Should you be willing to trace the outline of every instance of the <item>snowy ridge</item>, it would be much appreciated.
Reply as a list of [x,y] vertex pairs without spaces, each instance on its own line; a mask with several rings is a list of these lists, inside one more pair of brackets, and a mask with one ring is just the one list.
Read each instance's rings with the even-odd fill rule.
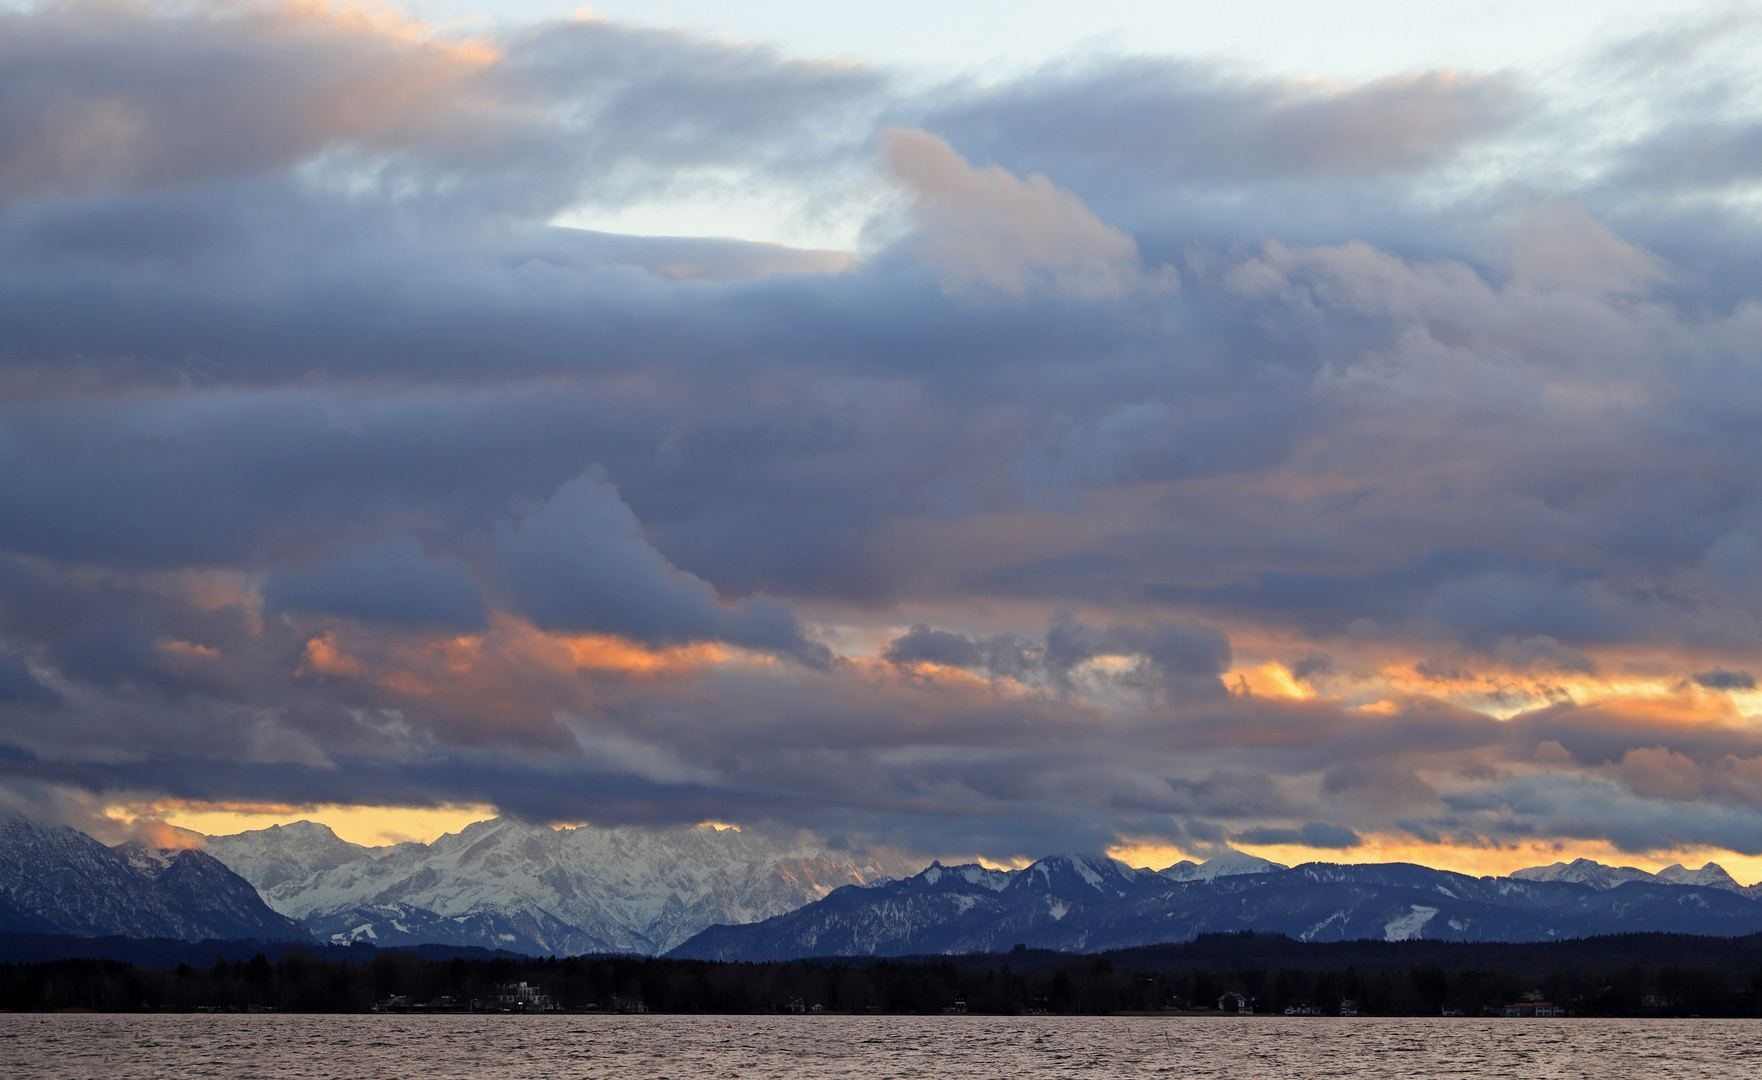
[[1655,880],[1676,884],[1704,886],[1738,892],[1744,891],[1744,887],[1739,885],[1718,863],[1707,862],[1700,869],[1692,871],[1687,869],[1680,864],[1673,864],[1655,874]]
[[309,823],[211,838],[207,850],[259,886],[270,906],[304,922],[323,938],[392,944],[422,941],[480,945],[541,954],[666,951],[710,924],[750,922],[788,912],[846,885],[870,884],[911,873],[917,867],[886,851],[859,857],[830,851],[804,834],[784,836],[706,826],[651,829],[585,827],[556,829],[500,818],[476,823],[428,844],[406,843],[376,849],[347,844],[322,825]]
[[1209,881],[1221,876],[1272,872],[1289,869],[1286,865],[1257,857],[1240,851],[1229,850],[1198,864],[1184,860],[1157,872],[1173,881]]
[[1580,857],[1571,863],[1557,862],[1550,865],[1520,869],[1510,875],[1511,879],[1531,881],[1557,881],[1581,883],[1604,891],[1630,881],[1650,882],[1716,888],[1762,901],[1762,881],[1745,887],[1734,879],[1717,863],[1709,862],[1696,870],[1690,870],[1679,864],[1674,864],[1654,874],[1631,866],[1613,867]]
[[1352,940],[1544,941],[1611,933],[1651,931],[1732,936],[1762,931],[1762,906],[1740,889],[1719,886],[1724,872],[1695,871],[1647,876],[1605,887],[1578,880],[1588,869],[1539,877],[1482,878],[1405,863],[1369,864],[1310,863],[1292,869],[1237,853],[1201,864],[1185,863],[1154,873],[1087,856],[1052,856],[1014,872],[934,865],[917,876],[871,888],[837,890],[823,900],[759,923],[711,926],[673,951],[672,956],[757,962],[813,956],[1007,952],[1016,945],[1070,951],[1093,951],[1191,939],[1199,934],[1251,930],[1311,941]]
[[300,881],[369,854],[391,852],[393,847],[370,848],[342,840],[326,826],[308,821],[301,821],[288,825],[278,825],[228,836],[208,837],[205,850],[251,882],[261,891],[272,889],[290,881]]

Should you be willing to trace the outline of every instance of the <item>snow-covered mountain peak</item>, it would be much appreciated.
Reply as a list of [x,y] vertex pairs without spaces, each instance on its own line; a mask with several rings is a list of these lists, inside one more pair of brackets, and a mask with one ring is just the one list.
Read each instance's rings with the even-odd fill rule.
[[930,865],[913,877],[926,885],[934,886],[946,879],[980,887],[995,892],[1006,888],[1019,871],[999,870],[987,868],[979,864],[973,863],[947,867],[937,861],[933,861]]
[[1000,891],[1008,886],[1011,876],[1008,871],[992,869],[977,865],[971,865],[960,868],[959,873],[968,883],[980,886],[995,891]]
[[[1067,856],[1058,859],[1059,862],[1076,872],[1085,882],[1098,889],[1103,887],[1107,878],[1098,866],[1083,856]],[[1106,868],[1111,871],[1113,868],[1110,863]]]
[[231,835],[209,837],[204,850],[250,882],[267,896],[270,890],[286,883],[303,881],[317,874],[381,849],[372,849],[342,840],[328,826],[305,820],[286,825],[276,825]]
[[296,916],[332,940],[427,941],[515,948],[531,952],[661,952],[713,922],[741,923],[784,913],[849,884],[862,884],[911,875],[918,867],[885,850],[864,855],[829,851],[809,834],[690,826],[655,829],[584,826],[557,828],[501,817],[469,824],[428,844],[408,843],[370,849],[346,844],[324,830],[268,838],[265,830],[211,839],[209,851],[258,884],[271,906]]
[[1690,870],[1679,864],[1674,864],[1654,874],[1634,867],[1612,867],[1583,857],[1569,863],[1557,862],[1547,866],[1523,868],[1508,875],[1515,880],[1582,883],[1604,891],[1629,881],[1653,882],[1716,888],[1757,898],[1762,892],[1762,884],[1744,888],[1717,863],[1709,862],[1697,870]]
[[1059,855],[1045,858],[1030,865],[1024,872],[1041,878],[1049,889],[1061,882],[1081,883],[1092,889],[1117,892],[1122,886],[1137,879],[1138,872],[1126,864],[1110,858],[1098,858],[1081,855]]
[[1627,881],[1653,881],[1655,875],[1632,866],[1614,867],[1584,858],[1579,858],[1570,863],[1557,862],[1547,866],[1524,868],[1508,875],[1515,880],[1580,883],[1605,891]]
[[343,842],[329,826],[321,823],[303,819],[286,825],[272,825],[256,832],[268,839],[278,838],[282,843],[304,843],[309,844],[320,843]]
[[1289,869],[1287,865],[1260,858],[1231,848],[1201,863],[1184,860],[1157,872],[1164,877],[1177,881],[1210,881],[1220,877],[1244,874],[1267,873]]
[[1655,876],[1656,880],[1675,884],[1696,885],[1724,889],[1728,891],[1743,892],[1743,888],[1721,865],[1708,861],[1699,870],[1690,870],[1678,863],[1660,870]]

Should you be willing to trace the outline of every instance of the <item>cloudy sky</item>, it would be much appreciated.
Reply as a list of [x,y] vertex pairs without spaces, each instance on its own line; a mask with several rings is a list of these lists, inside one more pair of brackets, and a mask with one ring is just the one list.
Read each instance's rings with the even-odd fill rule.
[[359,837],[432,834],[497,811],[547,823],[794,825],[844,843],[999,861],[1099,850],[1158,865],[1230,846],[1290,861],[1403,859],[1487,872],[1582,855],[1650,867],[1717,858],[1747,883],[1762,873],[1762,79],[1762,8],[1742,3],[1400,3],[1066,4],[550,3],[423,0],[405,8],[238,1],[0,3],[0,802],[117,838],[135,821],[218,831],[314,816]]

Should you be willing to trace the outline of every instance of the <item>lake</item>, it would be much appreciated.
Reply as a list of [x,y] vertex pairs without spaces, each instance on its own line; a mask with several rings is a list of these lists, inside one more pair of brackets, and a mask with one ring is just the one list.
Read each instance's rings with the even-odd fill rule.
[[1745,1020],[1431,1019],[1236,1017],[564,1016],[0,1014],[0,1075],[11,1079],[216,1077],[292,1080],[587,1078],[863,1078],[1213,1077],[1243,1080],[1331,1077],[1376,1078],[1607,1078],[1611,1080],[1762,1076],[1762,1022]]

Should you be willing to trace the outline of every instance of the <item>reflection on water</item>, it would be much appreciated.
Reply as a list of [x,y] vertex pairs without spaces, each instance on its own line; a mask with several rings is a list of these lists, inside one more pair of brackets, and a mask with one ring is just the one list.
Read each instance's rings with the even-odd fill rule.
[[197,1077],[364,1080],[375,1078],[720,1078],[952,1077],[999,1078],[1074,1077],[1371,1078],[1645,1078],[1762,1076],[1762,1024],[1739,1020],[1537,1020],[1164,1017],[518,1016],[0,1015],[0,1076],[19,1079]]

